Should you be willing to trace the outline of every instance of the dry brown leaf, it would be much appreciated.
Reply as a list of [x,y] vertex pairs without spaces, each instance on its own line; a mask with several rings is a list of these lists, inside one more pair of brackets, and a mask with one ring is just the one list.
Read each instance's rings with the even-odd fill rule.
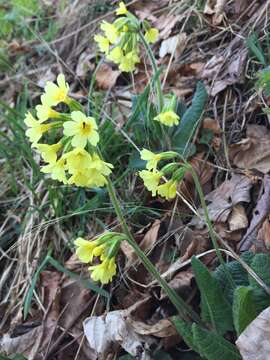
[[110,312],[101,316],[93,316],[85,320],[83,324],[85,335],[89,343],[90,347],[96,351],[100,359],[107,359],[107,357],[112,351],[114,345],[120,346],[127,352],[138,359],[145,360],[150,360],[151,349],[156,342],[155,338],[148,336],[142,336],[136,333],[133,327],[128,323],[127,318],[130,312],[129,310],[119,310]]
[[236,342],[236,344],[242,356],[243,360],[265,360],[269,359],[270,351],[270,307],[261,312],[255,320],[253,320],[239,337]]
[[[172,288],[179,294],[188,296],[190,294],[191,286],[191,282],[194,277],[194,275],[191,269],[186,270],[178,272],[173,278],[173,279],[169,281],[169,286]],[[160,298],[161,301],[162,299],[167,298],[167,294],[162,290]]]
[[246,228],[248,225],[248,219],[245,210],[244,206],[240,204],[236,204],[232,209],[232,211],[229,217],[228,222],[230,231],[234,231]]
[[258,233],[257,238],[257,240],[263,242],[264,245],[267,250],[270,250],[270,215],[268,215],[268,216],[263,223],[261,228]]
[[[43,332],[42,326],[39,326],[20,336],[14,337],[10,337],[10,335],[8,334],[4,334],[2,338],[0,340],[0,353],[2,354],[6,354],[7,356],[17,354],[23,354],[23,355],[28,357],[37,340],[37,339]],[[29,359],[34,359],[31,357],[29,357]]]
[[242,140],[238,143],[230,146],[230,157],[233,164],[240,168],[245,169],[255,169],[265,174],[269,172],[270,168],[270,131],[266,127],[258,125],[247,125],[246,138]]
[[182,33],[177,35],[176,35],[167,39],[162,41],[159,51],[159,57],[162,58],[166,56],[168,54],[174,54],[174,58],[178,58],[182,53],[184,50],[187,43],[187,37],[186,33]]
[[204,13],[208,15],[213,15],[213,23],[214,25],[218,25],[222,22],[224,14],[223,14],[225,6],[227,1],[225,0],[207,0],[206,5],[205,3]]
[[203,129],[207,129],[212,131],[214,136],[213,137],[211,146],[217,151],[220,149],[221,143],[221,129],[219,123],[216,119],[209,118],[205,118],[203,121]]
[[[242,202],[250,202],[250,190],[252,186],[252,181],[246,176],[237,174],[233,174],[230,180],[224,182],[216,189],[204,197],[208,203],[209,201],[208,210],[210,219],[214,222],[226,222],[234,206]],[[191,220],[190,225],[201,227],[205,225],[205,221],[197,217],[195,217]],[[199,213],[201,214],[202,218],[204,218],[204,213],[203,209],[199,209]]]
[[243,251],[249,250],[252,245],[256,240],[258,231],[260,226],[264,221],[268,215],[270,211],[270,176],[265,174],[261,188],[261,192],[258,198],[256,206],[253,211],[253,215],[248,229],[243,238],[240,245],[240,250]]
[[107,90],[111,88],[115,85],[117,79],[121,72],[117,70],[113,70],[110,65],[103,63],[98,69],[96,73],[96,80],[98,85],[100,89]]
[[146,233],[144,237],[140,243],[140,248],[145,252],[146,252],[152,248],[156,242],[158,237],[158,233],[160,228],[161,223],[160,220],[156,219],[150,228]]
[[162,319],[160,320],[156,323],[152,325],[139,321],[136,321],[130,318],[127,319],[128,322],[133,328],[137,334],[144,335],[150,335],[155,336],[159,338],[164,338],[178,334],[175,328],[172,324],[168,319]]
[[168,38],[172,31],[172,30],[176,24],[180,19],[180,17],[179,16],[171,15],[166,14],[159,17],[153,24],[160,32],[159,37],[160,39],[164,39]]
[[206,86],[209,95],[214,96],[225,89],[226,87],[236,83],[242,83],[244,80],[244,70],[248,52],[244,47],[233,54],[224,52],[224,54],[220,55],[214,55],[206,64],[202,73],[202,78],[206,80],[209,83]]

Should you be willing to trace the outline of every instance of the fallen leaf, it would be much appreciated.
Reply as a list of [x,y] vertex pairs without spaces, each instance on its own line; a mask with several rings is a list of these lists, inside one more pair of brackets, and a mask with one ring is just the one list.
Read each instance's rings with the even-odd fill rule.
[[[209,95],[214,96],[229,86],[238,83],[242,83],[244,80],[244,73],[245,65],[248,53],[247,49],[243,48],[232,54],[232,50],[224,51],[223,55],[214,55],[206,64],[203,70],[202,74],[202,78],[207,81],[206,87]],[[237,46],[240,47],[240,45]]]
[[219,123],[216,119],[209,118],[205,118],[203,121],[203,129],[211,130],[213,134],[213,137],[211,145],[215,151],[218,151],[220,149],[221,143],[221,129]]
[[[221,184],[218,188],[213,191],[205,196],[205,200],[210,204],[207,206],[210,219],[214,222],[219,222],[224,223],[226,222],[234,207],[236,205],[242,202],[250,203],[250,190],[252,186],[252,180],[245,176],[237,174],[233,174],[230,180],[227,180]],[[203,227],[206,221],[196,217],[194,217],[189,224],[198,228]],[[204,220],[204,212],[202,208],[198,210]]]
[[160,31],[159,36],[160,39],[165,39],[169,37],[172,31],[172,30],[178,21],[182,20],[181,19],[179,16],[171,15],[165,14],[167,15],[162,15],[155,21],[154,21],[153,25]]
[[140,243],[140,248],[145,252],[146,252],[152,248],[156,242],[158,237],[158,233],[160,228],[161,223],[158,219],[154,221],[154,222],[144,236],[144,237]]
[[167,319],[163,319],[159,320],[157,323],[151,325],[140,321],[135,321],[130,318],[127,319],[128,323],[130,324],[137,334],[150,336],[148,335],[151,335],[160,338],[164,338],[178,334],[173,324]]
[[113,70],[112,67],[107,64],[103,63],[98,69],[96,73],[96,81],[98,85],[99,88],[105,90],[111,89],[115,84],[117,79],[121,72],[117,70]]
[[261,193],[257,202],[256,206],[253,211],[253,215],[248,229],[245,235],[240,244],[240,250],[245,251],[249,250],[252,245],[256,240],[257,234],[260,226],[264,221],[268,215],[270,211],[270,176],[265,174],[261,190]]
[[187,42],[187,37],[186,33],[183,33],[179,34],[169,38],[162,41],[159,51],[159,55],[162,59],[165,55],[170,54],[174,54],[174,58],[178,58],[184,50]]
[[248,219],[245,210],[244,206],[240,204],[236,204],[232,209],[231,213],[228,220],[229,227],[230,231],[237,231],[235,230],[245,229],[248,225]]
[[128,323],[127,318],[129,315],[129,310],[116,310],[100,316],[93,316],[86,319],[83,323],[84,332],[91,348],[95,350],[100,358],[101,359],[107,359],[107,356],[111,353],[113,344],[120,346],[127,352],[138,359],[145,360],[149,360],[153,357],[150,356],[152,347],[157,342],[153,337],[140,335],[136,333],[133,327]]
[[232,163],[239,168],[246,169],[255,169],[265,174],[270,171],[270,131],[266,127],[258,125],[247,125],[246,138],[240,141],[239,143],[231,145],[229,154],[231,159]]
[[269,214],[263,223],[262,226],[258,232],[257,239],[257,241],[259,241],[263,242],[264,245],[267,250],[270,250],[270,216]]
[[[191,269],[186,270],[178,272],[173,278],[173,279],[169,281],[169,286],[182,296],[186,296],[190,295],[191,287],[191,282],[194,277],[194,275]],[[167,294],[162,290],[160,298],[161,301],[165,298],[167,298]],[[184,261],[183,259],[180,260]]]
[[226,0],[207,0],[206,5],[205,3],[204,13],[209,15],[213,15],[213,23],[214,25],[218,25],[222,22],[224,14],[224,9],[226,4]]
[[236,344],[242,356],[243,360],[265,360],[269,359],[270,349],[270,340],[269,342],[270,334],[270,307],[261,312],[255,320],[253,320],[239,337],[236,342]]
[[[39,337],[43,333],[42,326],[39,326],[20,336],[14,337],[10,337],[10,335],[8,334],[4,334],[2,338],[0,340],[0,353],[5,354],[8,356],[11,355],[18,354],[18,353],[28,357],[31,351],[35,344],[38,336]],[[32,358],[29,357],[29,359],[34,359]]]

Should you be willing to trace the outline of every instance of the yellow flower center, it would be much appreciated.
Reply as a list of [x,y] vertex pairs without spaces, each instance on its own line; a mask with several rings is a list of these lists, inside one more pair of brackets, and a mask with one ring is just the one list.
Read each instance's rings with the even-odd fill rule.
[[86,136],[90,135],[93,130],[93,126],[92,125],[90,122],[87,122],[83,121],[80,126],[80,131],[82,135]]
[[59,88],[56,94],[55,95],[55,100],[59,101],[63,101],[66,97],[66,91],[63,89]]

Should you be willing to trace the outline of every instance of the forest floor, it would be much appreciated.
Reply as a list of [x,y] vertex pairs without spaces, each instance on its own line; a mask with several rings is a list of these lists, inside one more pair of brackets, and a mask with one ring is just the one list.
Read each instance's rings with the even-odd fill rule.
[[[171,200],[150,196],[138,174],[145,166],[137,151],[147,147],[153,151],[174,149],[174,132],[170,133],[163,142],[145,126],[144,121],[149,115],[147,88],[153,75],[149,60],[142,49],[139,62],[133,74],[121,72],[115,64],[102,58],[94,40],[102,20],[114,21],[118,2],[102,0],[12,0],[8,2],[0,0],[0,359],[66,359],[106,359],[210,359],[252,359],[258,348],[262,359],[269,359],[270,282],[270,121],[268,107],[270,103],[270,0],[160,0],[136,0],[126,3],[130,12],[159,30],[158,40],[151,46],[159,67],[163,92],[177,95],[182,123],[180,141],[187,138],[190,151],[187,160],[199,178],[209,216],[208,222],[193,176],[188,171],[178,187],[178,196]],[[186,329],[161,285],[149,274],[128,242],[122,242],[117,259],[117,274],[108,286],[92,282],[87,265],[82,265],[75,253],[74,241],[79,235],[91,240],[106,230],[122,231],[106,188],[81,188],[61,184],[40,171],[41,160],[25,135],[25,112],[37,105],[47,81],[55,81],[58,73],[63,73],[70,86],[69,94],[95,115],[100,131],[100,148],[105,160],[115,165],[111,177],[117,191],[128,227],[137,243],[169,285],[193,310],[200,320],[194,327],[186,317]],[[211,228],[220,249],[226,269],[222,268],[212,242]],[[228,284],[227,273],[232,277],[234,285]],[[199,97],[204,97],[202,110]]]

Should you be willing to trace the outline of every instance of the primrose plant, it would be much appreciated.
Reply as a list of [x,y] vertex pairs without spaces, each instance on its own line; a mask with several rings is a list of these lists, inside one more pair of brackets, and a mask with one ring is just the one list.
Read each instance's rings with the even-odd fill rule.
[[[98,147],[100,135],[96,119],[86,114],[81,104],[69,96],[69,87],[63,74],[58,74],[57,83],[47,82],[39,104],[35,109],[35,116],[28,110],[24,121],[27,127],[26,133],[34,149],[39,152],[45,164],[41,168],[42,172],[50,175],[52,179],[56,180],[66,185],[89,188],[106,187],[123,232],[119,233],[108,231],[94,239],[90,241],[80,237],[74,241],[78,258],[84,263],[92,264],[89,268],[93,280],[106,284],[110,282],[116,273],[116,260],[121,241],[127,240],[146,268],[159,283],[175,306],[179,313],[189,314],[192,319],[198,320],[197,316],[193,311],[177,294],[160,275],[148,258],[136,243],[125,220],[118,197],[110,176],[114,166],[110,163],[104,161]],[[162,126],[171,127],[178,124],[180,119],[176,112],[176,96],[164,97],[162,91],[157,66],[150,44],[155,42],[158,37],[158,30],[151,27],[147,21],[141,21],[128,11],[125,5],[122,1],[116,11],[117,19],[112,23],[103,21],[100,26],[102,33],[95,36],[95,40],[107,59],[118,65],[120,70],[124,72],[133,72],[140,59],[140,53],[143,47],[148,55],[153,68],[158,114],[152,120]],[[170,151],[155,153],[147,149],[142,149],[140,153],[142,160],[146,160],[146,168],[138,173],[146,187],[154,197],[158,195],[167,199],[173,199],[177,194],[177,186],[185,174],[188,165],[182,161],[178,152]],[[55,139],[54,143],[41,142],[44,138]],[[68,109],[64,113],[61,109]],[[50,136],[43,136],[49,133]]]

